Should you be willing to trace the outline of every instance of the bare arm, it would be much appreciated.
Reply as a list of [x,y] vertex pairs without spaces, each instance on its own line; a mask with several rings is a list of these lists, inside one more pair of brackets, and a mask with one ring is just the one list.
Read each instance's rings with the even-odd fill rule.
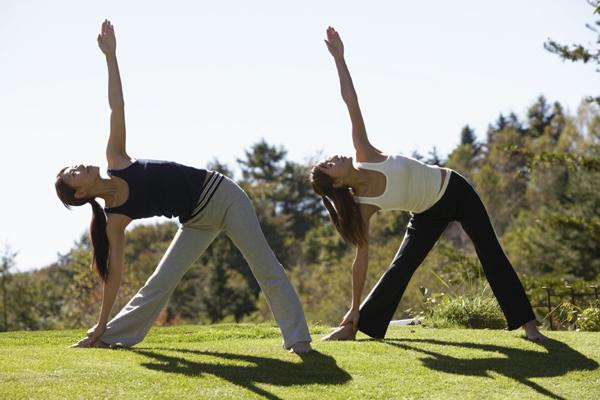
[[103,22],[101,32],[97,38],[99,47],[106,57],[108,73],[108,93],[109,105],[111,109],[110,126],[110,134],[106,150],[107,161],[110,168],[120,169],[129,165],[132,162],[126,152],[126,135],[123,94],[120,75],[116,55],[116,40],[113,25],[108,21]]
[[124,261],[125,235],[124,228],[120,226],[107,226],[107,232],[109,236],[110,253],[109,254],[109,273],[107,281],[103,284],[103,298],[99,320],[99,324],[106,324],[108,320],[113,305],[120,286],[121,279]]
[[367,243],[366,245],[357,247],[354,261],[352,267],[352,298],[351,309],[355,309],[358,310],[361,302],[361,297],[365,282],[366,275],[368,267],[368,252],[369,248]]
[[97,325],[88,331],[88,336],[92,345],[101,337],[104,332],[110,316],[111,311],[120,287],[124,261],[125,235],[125,227],[129,220],[126,216],[114,215],[108,218],[106,231],[109,241],[109,271],[107,280],[103,283],[103,295],[100,313]]
[[358,101],[357,95],[347,66],[344,57],[344,47],[338,32],[329,26],[327,33],[328,38],[325,42],[330,52],[334,58],[340,82],[341,95],[348,109],[350,115],[352,126],[352,139],[356,154],[356,161],[381,161],[383,158],[381,151],[372,146],[368,138],[364,122]]
[[[344,325],[352,323],[355,331],[357,330],[359,317],[359,308],[366,278],[366,274],[368,269],[368,256],[369,250],[368,239],[367,243],[361,246],[357,246],[355,258],[352,267],[352,301],[350,309],[346,314],[340,325]],[[376,207],[371,205],[361,204],[360,207],[364,231],[368,238],[369,226],[369,222],[372,215],[379,209]]]

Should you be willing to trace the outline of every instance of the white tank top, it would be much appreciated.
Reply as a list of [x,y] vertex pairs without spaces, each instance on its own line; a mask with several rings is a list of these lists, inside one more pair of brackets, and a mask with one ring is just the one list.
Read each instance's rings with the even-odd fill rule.
[[428,209],[440,199],[445,192],[449,179],[451,170],[446,169],[447,172],[443,187],[440,188],[442,177],[441,167],[426,164],[420,161],[409,157],[398,155],[390,155],[385,161],[377,163],[361,162],[355,162],[355,166],[361,169],[372,170],[382,172],[386,179],[385,189],[380,196],[372,197],[363,197],[355,196],[355,202],[374,205],[383,210],[401,210],[420,213]]

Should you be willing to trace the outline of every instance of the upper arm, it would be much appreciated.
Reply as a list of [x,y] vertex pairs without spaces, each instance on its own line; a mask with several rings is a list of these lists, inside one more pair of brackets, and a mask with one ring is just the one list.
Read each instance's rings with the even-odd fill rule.
[[121,169],[127,166],[132,161],[126,152],[126,133],[125,124],[124,107],[120,107],[116,107],[111,110],[110,123],[110,133],[106,151],[106,157],[109,168],[116,169]]
[[371,217],[379,210],[376,206],[369,204],[359,204],[360,210],[363,227],[363,231],[365,235],[366,240],[364,244],[357,246],[357,256],[361,255],[366,257],[368,254],[369,231],[370,221]]
[[109,272],[122,271],[125,251],[125,228],[128,223],[128,217],[117,214],[111,214],[107,219],[107,224],[106,231],[109,242]]
[[356,161],[361,162],[375,162],[382,161],[382,153],[371,144],[368,138],[365,125],[357,99],[356,101],[347,102],[347,105],[352,124],[352,134],[353,144],[356,154]]

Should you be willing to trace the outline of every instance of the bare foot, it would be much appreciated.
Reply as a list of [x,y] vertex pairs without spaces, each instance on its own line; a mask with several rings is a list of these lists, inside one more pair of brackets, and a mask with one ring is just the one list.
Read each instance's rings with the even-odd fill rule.
[[100,340],[98,340],[90,347],[99,348],[106,348],[110,347],[110,345]]
[[536,320],[532,320],[523,325],[523,330],[524,328],[526,338],[533,341],[539,341],[547,339],[547,337],[540,332],[536,324]]
[[100,340],[98,340],[93,344],[91,344],[91,341],[89,337],[85,337],[76,343],[68,347],[73,348],[106,348],[110,345]]
[[290,350],[289,351],[290,353],[294,353],[300,355],[306,354],[313,350],[311,346],[309,341],[300,341],[291,346]]
[[70,348],[83,348],[90,347],[90,341],[89,337],[86,336],[86,337],[71,345]]
[[321,341],[340,340],[355,340],[356,334],[353,328],[353,324],[347,324],[340,327],[335,328],[333,331],[321,339]]

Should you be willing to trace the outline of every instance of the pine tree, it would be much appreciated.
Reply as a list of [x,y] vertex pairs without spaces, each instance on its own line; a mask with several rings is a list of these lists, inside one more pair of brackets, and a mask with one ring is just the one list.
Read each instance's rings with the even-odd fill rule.
[[461,145],[468,144],[474,147],[475,147],[476,143],[476,138],[474,130],[468,125],[466,125],[462,128],[461,133],[461,142],[460,140]]
[[[596,48],[588,48],[581,44],[573,44],[572,46],[560,44],[550,38],[544,45],[545,49],[552,53],[557,54],[563,61],[568,60],[574,62],[578,62],[580,61],[584,63],[592,62],[598,65],[597,71],[600,72],[600,47]],[[600,43],[600,18],[592,24],[586,24],[586,27],[598,35],[595,43]],[[595,8],[594,14],[600,14],[600,1],[588,0],[588,3]],[[588,97],[588,101],[596,103],[600,105],[600,96],[594,97]]]

